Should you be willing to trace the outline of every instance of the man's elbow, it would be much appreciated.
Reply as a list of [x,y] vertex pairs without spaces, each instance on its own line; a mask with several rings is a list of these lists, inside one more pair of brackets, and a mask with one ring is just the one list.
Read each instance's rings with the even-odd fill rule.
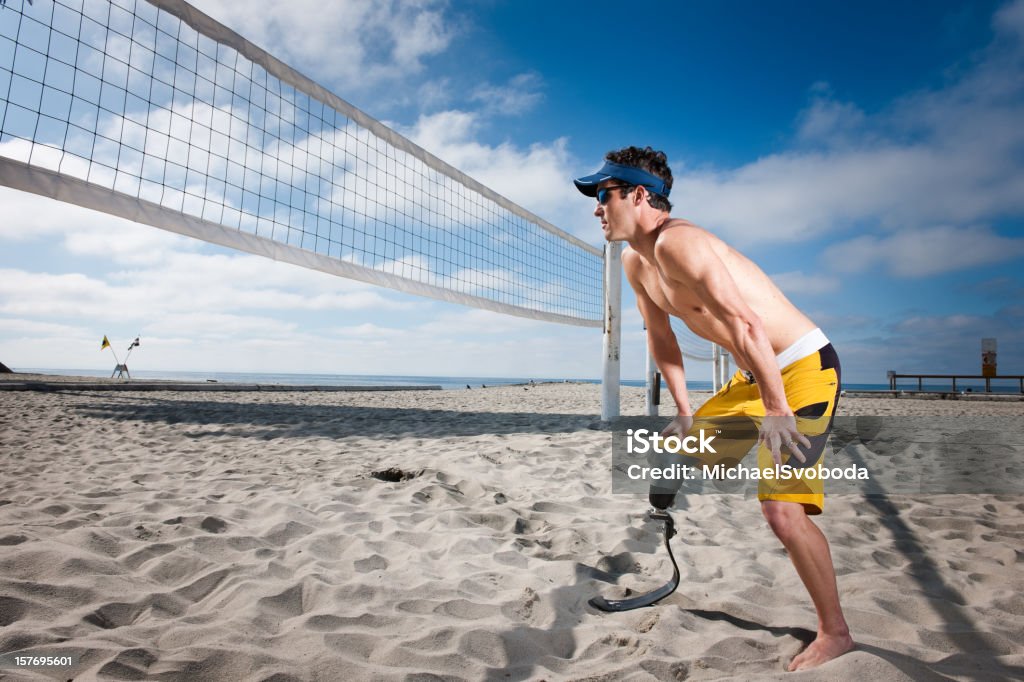
[[756,346],[767,339],[767,331],[761,319],[755,314],[736,317],[732,326],[733,327],[735,339],[739,345],[745,346],[749,344]]

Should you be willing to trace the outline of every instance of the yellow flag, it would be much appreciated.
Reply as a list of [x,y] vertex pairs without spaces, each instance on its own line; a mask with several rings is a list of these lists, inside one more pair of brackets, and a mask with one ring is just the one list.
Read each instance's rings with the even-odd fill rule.
[[106,335],[103,338],[101,346],[101,351],[106,348],[110,346],[110,343]]

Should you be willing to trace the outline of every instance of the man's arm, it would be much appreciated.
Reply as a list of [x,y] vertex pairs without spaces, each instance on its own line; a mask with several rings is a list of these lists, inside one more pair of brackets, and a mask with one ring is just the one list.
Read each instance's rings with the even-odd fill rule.
[[776,463],[781,463],[781,447],[785,446],[802,462],[805,456],[794,446],[796,442],[810,448],[810,442],[797,429],[796,422],[787,400],[780,370],[777,364],[774,352],[761,319],[747,305],[730,273],[702,233],[694,231],[687,239],[661,237],[655,247],[659,265],[665,274],[693,292],[716,320],[725,327],[729,344],[739,364],[754,374],[766,412],[760,435],[771,451]]
[[702,233],[695,231],[685,239],[661,237],[656,247],[658,262],[665,274],[695,294],[708,311],[726,330],[728,344],[733,351],[738,364],[753,373],[759,385],[762,400],[768,414],[791,414],[785,394],[780,371],[776,363],[775,354],[761,319],[746,304],[728,270]]
[[639,273],[642,266],[641,257],[630,249],[626,249],[621,257],[628,280],[635,293],[639,310],[644,320],[647,331],[649,349],[662,375],[677,406],[677,414],[685,416],[691,415],[691,411],[685,377],[682,355],[675,335],[671,328],[669,315],[657,306],[644,289]]

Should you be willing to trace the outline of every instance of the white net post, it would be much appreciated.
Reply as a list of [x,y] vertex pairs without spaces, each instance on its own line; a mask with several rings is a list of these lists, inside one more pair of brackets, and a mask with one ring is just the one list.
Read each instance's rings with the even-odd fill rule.
[[603,370],[602,377],[602,421],[610,421],[620,415],[620,358],[621,336],[621,262],[622,242],[610,242],[605,249],[604,292]]
[[[716,391],[720,383],[719,360],[720,349],[713,343],[709,350],[705,340],[697,336],[693,332],[686,328],[680,320],[670,318],[671,327],[674,334],[682,357],[687,361],[712,362],[712,383]],[[648,344],[647,348],[646,373],[646,394],[645,415],[650,416],[658,416],[658,405],[661,400],[656,400],[660,392],[661,375],[655,361],[651,355]]]

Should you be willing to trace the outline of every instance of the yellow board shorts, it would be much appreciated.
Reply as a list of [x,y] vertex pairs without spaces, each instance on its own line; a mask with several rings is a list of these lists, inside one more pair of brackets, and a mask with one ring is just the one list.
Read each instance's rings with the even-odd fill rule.
[[[801,463],[783,448],[782,455],[783,464],[801,468],[817,467],[818,475],[806,478],[766,479],[764,471],[775,468],[770,449],[762,444],[757,448],[758,466],[763,472],[758,482],[758,499],[799,502],[808,514],[819,514],[823,512],[824,492],[820,473],[824,457],[824,450],[838,402],[841,379],[841,369],[837,354],[830,343],[781,369],[788,404],[796,416],[798,429],[812,443],[810,448],[799,447],[807,462]],[[757,442],[760,424],[765,412],[759,389],[751,374],[741,370],[736,373],[724,387],[696,411],[691,432],[697,434],[701,428],[721,432],[715,441],[716,454],[700,455],[702,463],[707,465],[722,464],[727,467],[736,466]]]

